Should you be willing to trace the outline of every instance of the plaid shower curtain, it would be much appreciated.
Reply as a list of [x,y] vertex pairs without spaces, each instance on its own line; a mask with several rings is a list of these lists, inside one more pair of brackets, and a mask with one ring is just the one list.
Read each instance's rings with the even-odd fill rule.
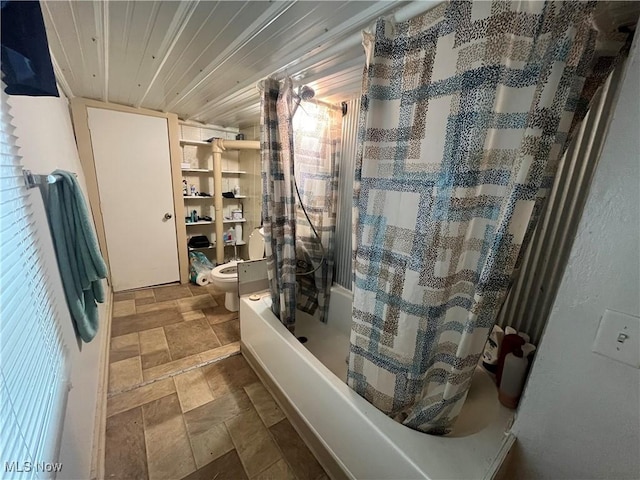
[[[590,18],[596,2],[550,1],[449,1],[407,22],[378,21],[374,34],[364,36],[369,59],[364,80],[354,202],[354,299],[348,381],[352,388],[388,415],[411,428],[434,434],[449,434],[461,409],[486,340],[508,288],[513,269],[534,223],[575,124],[582,119],[595,86],[611,68],[612,58],[596,58],[598,40]],[[615,43],[613,59],[621,44]]]
[[290,126],[293,89],[289,80],[281,86],[278,81],[269,78],[265,81],[261,104],[261,149],[262,171],[262,217],[263,221],[268,275],[272,299],[272,310],[284,325],[293,330],[295,322],[296,300],[296,205],[294,185],[293,140]]
[[314,232],[301,207],[297,204],[296,243],[298,273],[311,272],[317,268],[314,273],[298,276],[298,308],[312,315],[319,311],[319,319],[326,323],[328,311],[330,290],[333,278],[335,229],[336,225],[338,177],[342,116],[339,110],[310,102],[305,102],[297,108],[293,122],[296,181],[304,208],[318,236]]

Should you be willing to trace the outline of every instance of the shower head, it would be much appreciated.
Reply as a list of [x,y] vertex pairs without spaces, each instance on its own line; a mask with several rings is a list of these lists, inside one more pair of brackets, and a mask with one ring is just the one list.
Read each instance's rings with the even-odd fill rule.
[[309,100],[315,96],[315,92],[312,88],[307,86],[308,85],[303,85],[305,86],[300,87],[298,93],[299,98],[306,101]]
[[298,92],[296,95],[294,92],[295,101],[295,105],[293,105],[293,109],[291,115],[292,118],[303,100],[307,101],[315,96],[315,91],[311,88],[306,85],[304,85],[298,88]]

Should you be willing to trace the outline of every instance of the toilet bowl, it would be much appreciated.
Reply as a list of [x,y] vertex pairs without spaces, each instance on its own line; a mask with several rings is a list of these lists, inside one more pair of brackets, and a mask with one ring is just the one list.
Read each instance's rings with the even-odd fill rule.
[[[238,311],[239,309],[237,264],[242,261],[231,261],[214,268],[211,275],[212,283],[216,290],[225,293],[225,308],[230,311]],[[253,231],[249,237],[248,245],[249,257],[250,260],[258,260],[263,258],[265,249],[264,240],[264,230],[261,228]]]

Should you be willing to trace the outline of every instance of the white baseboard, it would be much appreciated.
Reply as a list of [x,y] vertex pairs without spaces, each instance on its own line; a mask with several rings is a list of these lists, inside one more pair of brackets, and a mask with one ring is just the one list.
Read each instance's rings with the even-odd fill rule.
[[100,314],[102,326],[102,332],[100,352],[99,376],[94,425],[91,468],[90,478],[93,480],[104,479],[105,471],[105,453],[106,431],[107,407],[109,351],[111,332],[111,324],[113,304],[113,293],[111,287],[105,283],[106,290],[106,302],[100,306]]

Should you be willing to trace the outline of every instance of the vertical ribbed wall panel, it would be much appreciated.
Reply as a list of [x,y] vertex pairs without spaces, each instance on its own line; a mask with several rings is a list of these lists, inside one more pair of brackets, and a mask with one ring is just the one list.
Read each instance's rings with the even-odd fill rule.
[[357,148],[358,121],[360,106],[360,98],[348,101],[348,114],[343,118],[340,172],[338,187],[338,208],[336,224],[336,241],[334,282],[350,290],[352,282],[352,222],[353,188],[355,161]]
[[624,68],[619,66],[594,98],[589,112],[559,165],[555,180],[535,232],[521,263],[519,272],[514,273],[514,280],[509,293],[496,323],[502,327],[509,326],[529,334],[533,343],[537,344],[540,340],[559,287],[588,194],[592,178],[602,149],[617,96],[617,91]]

